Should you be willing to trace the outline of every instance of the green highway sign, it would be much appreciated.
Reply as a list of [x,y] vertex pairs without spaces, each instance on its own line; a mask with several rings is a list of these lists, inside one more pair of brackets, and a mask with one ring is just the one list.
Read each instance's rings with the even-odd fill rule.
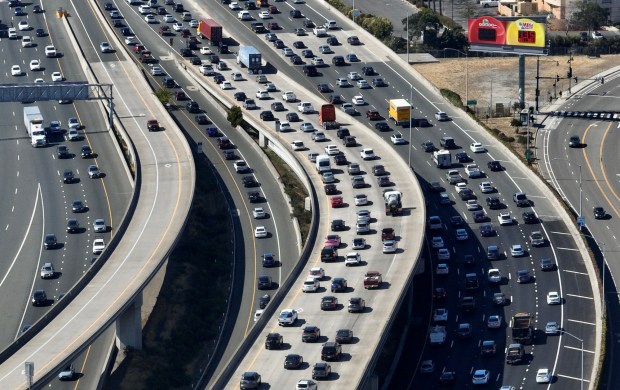
[[466,106],[467,105],[477,105],[477,100],[467,100]]

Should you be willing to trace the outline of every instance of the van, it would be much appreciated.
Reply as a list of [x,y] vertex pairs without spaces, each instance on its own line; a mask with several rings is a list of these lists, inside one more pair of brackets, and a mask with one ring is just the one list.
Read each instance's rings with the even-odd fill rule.
[[261,84],[269,82],[266,75],[259,75],[257,76],[256,77],[256,82],[260,83]]
[[316,168],[319,173],[330,172],[331,170],[331,160],[329,156],[324,154],[322,155],[318,155],[315,160],[315,162]]
[[338,26],[336,21],[334,20],[327,20],[327,21],[324,25],[324,27],[331,30],[336,29],[338,29]]
[[313,34],[318,37],[323,37],[327,35],[327,31],[323,28],[320,28],[318,27],[313,29]]
[[143,15],[150,14],[151,10],[149,5],[145,5],[143,4],[139,6],[139,13]]

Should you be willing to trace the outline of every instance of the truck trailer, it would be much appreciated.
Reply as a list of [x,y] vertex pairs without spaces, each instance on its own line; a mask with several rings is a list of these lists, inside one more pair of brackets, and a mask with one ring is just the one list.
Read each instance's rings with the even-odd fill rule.
[[533,343],[534,334],[533,321],[533,316],[529,313],[522,312],[514,315],[512,319],[512,340],[516,343],[520,343],[525,345]]
[[323,104],[320,109],[319,112],[319,124],[322,125],[327,122],[335,122],[336,120],[336,113],[335,106],[332,104]]
[[201,37],[202,39],[206,39],[210,41],[212,45],[219,45],[222,39],[222,26],[218,24],[215,20],[211,19],[202,19],[199,24],[197,30],[197,35]]
[[24,115],[24,122],[26,129],[28,133],[31,138],[31,145],[34,147],[41,147],[46,145],[47,143],[43,121],[43,117],[38,107],[39,106],[30,106],[28,107],[24,107],[23,111]]
[[393,119],[396,125],[409,125],[411,118],[411,104],[407,100],[403,99],[393,99],[389,101],[388,118]]
[[262,67],[262,57],[260,52],[255,48],[251,46],[242,46],[239,50],[237,57],[237,63],[246,67],[247,67],[250,74],[261,73]]

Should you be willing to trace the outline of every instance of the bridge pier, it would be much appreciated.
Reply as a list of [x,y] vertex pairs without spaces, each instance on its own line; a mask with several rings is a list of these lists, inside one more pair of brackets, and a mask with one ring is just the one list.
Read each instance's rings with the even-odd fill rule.
[[265,137],[264,132],[263,132],[259,130],[259,138],[258,143],[261,148],[265,148],[269,146],[268,145],[269,141],[267,137]]
[[143,301],[142,292],[140,292],[129,307],[116,319],[116,345],[119,351],[123,351],[127,347],[134,350],[142,350],[142,345],[141,308]]

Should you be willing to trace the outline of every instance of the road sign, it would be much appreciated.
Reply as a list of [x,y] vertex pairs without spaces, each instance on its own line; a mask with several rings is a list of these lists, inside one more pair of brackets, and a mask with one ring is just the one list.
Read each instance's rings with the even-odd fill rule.
[[578,216],[577,219],[577,223],[580,228],[585,226],[585,217],[583,216]]
[[361,11],[358,9],[353,9],[352,12],[352,16],[355,17],[359,17],[361,15]]
[[469,106],[470,105],[477,105],[477,100],[473,99],[471,100],[467,100],[466,104]]

